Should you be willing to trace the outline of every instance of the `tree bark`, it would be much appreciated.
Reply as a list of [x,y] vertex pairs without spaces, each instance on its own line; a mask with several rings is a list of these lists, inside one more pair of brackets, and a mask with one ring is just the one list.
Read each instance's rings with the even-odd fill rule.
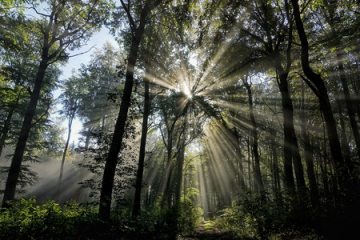
[[63,153],[61,164],[60,173],[58,183],[57,191],[57,195],[60,196],[61,190],[61,183],[63,175],[63,170],[66,157],[66,154],[70,140],[72,127],[72,123],[74,118],[74,115],[72,115],[69,117],[68,128],[68,134],[66,143],[64,148]]
[[39,66],[35,81],[34,87],[28,107],[25,115],[19,137],[11,164],[5,188],[2,206],[3,208],[9,207],[8,201],[14,200],[15,196],[16,188],[21,169],[21,165],[26,146],[27,141],[32,125],[32,121],[34,117],[36,108],[40,95],[42,85],[46,70],[48,66],[48,48],[44,47],[43,50],[42,59]]
[[143,173],[145,156],[146,148],[146,142],[148,127],[148,118],[150,110],[150,101],[149,84],[148,79],[144,79],[145,88],[144,105],[144,109],[142,127],[142,131],[140,147],[139,159],[139,163],[137,171],[136,180],[135,192],[133,209],[132,214],[133,217],[139,216],[138,215],[140,211],[141,193],[142,185]]
[[251,133],[253,140],[252,144],[252,148],[254,159],[254,181],[255,191],[260,192],[264,190],[264,186],[262,180],[260,168],[260,162],[258,150],[258,139],[257,124],[254,115],[251,86],[247,81],[247,78],[245,81],[243,78],[243,81],[244,85],[247,90],[248,94],[248,102],[250,113],[250,118],[252,126]]
[[11,121],[14,110],[14,108],[12,108],[8,114],[8,115],[5,121],[4,126],[1,133],[0,146],[0,156],[1,158],[2,151],[5,145],[5,142],[7,138],[8,133],[10,129]]
[[125,81],[124,92],[117,120],[115,125],[115,129],[106,161],[102,182],[101,193],[100,198],[99,213],[102,219],[109,220],[110,214],[113,186],[116,167],[119,153],[121,149],[129,107],[134,79],[134,72],[138,54],[140,43],[142,39],[148,15],[152,9],[156,7],[160,4],[161,0],[157,0],[154,2],[147,0],[143,8],[142,8],[138,27],[137,28],[131,15],[130,11],[122,1],[121,2],[128,16],[130,24],[132,27],[133,33],[127,67]]
[[314,164],[313,149],[310,143],[310,139],[308,133],[307,135],[306,127],[307,114],[305,110],[304,86],[305,85],[302,85],[302,90],[301,109],[301,113],[300,117],[301,123],[301,130],[304,149],[304,153],[307,169],[307,174],[309,182],[310,190],[310,196],[313,207],[317,208],[320,204],[318,194],[318,190],[315,173],[314,168]]
[[319,74],[314,73],[310,66],[309,61],[309,46],[307,38],[301,18],[299,9],[298,0],[291,0],[293,6],[295,22],[296,22],[297,29],[301,43],[301,60],[303,71],[308,80],[304,79],[318,97],[321,111],[322,111],[324,117],[328,139],[336,176],[340,186],[345,188],[347,183],[350,183],[350,177],[345,166],[338,135],[336,126],[329,98],[326,87],[324,82]]
[[[340,78],[343,89],[345,100],[347,110],[350,122],[351,127],[353,132],[355,142],[358,156],[360,159],[360,135],[358,125],[355,118],[355,112],[352,101],[351,100],[350,93],[347,81],[345,74],[346,74],[344,68],[343,64],[342,57],[343,54],[340,54],[337,50],[336,53],[336,57],[339,70]],[[346,160],[346,164],[347,163],[349,168],[351,168],[350,164],[352,164]]]
[[239,169],[238,174],[238,180],[240,187],[241,188],[239,192],[242,193],[245,187],[244,174],[244,172],[243,163],[241,151],[240,142],[240,137],[238,132],[236,128],[233,129],[233,134],[235,138],[235,155],[238,165]]
[[176,171],[175,188],[175,208],[176,206],[178,213],[180,209],[180,202],[181,190],[181,186],[183,175],[183,169],[185,157],[185,148],[184,144],[182,144],[183,146],[179,151],[178,155],[177,156],[176,167],[177,167]]
[[111,203],[112,197],[112,192],[114,180],[115,172],[119,154],[121,147],[123,139],[128,112],[130,105],[130,100],[132,91],[133,83],[134,71],[137,58],[140,41],[144,32],[145,22],[142,22],[136,32],[132,40],[128,62],[127,64],[126,77],[124,89],[124,93],[122,99],[120,109],[116,123],[110,147],[106,161],[105,166],[102,182],[100,201],[99,212],[100,216],[105,220],[109,220],[110,216]]
[[343,112],[340,100],[336,96],[336,102],[338,110],[339,119],[340,123],[340,140],[343,151],[344,160],[348,165],[349,166],[351,165],[350,154],[350,148],[347,140],[345,123],[343,115]]
[[[358,125],[356,121],[355,114],[355,108],[351,100],[349,88],[344,67],[343,58],[345,54],[344,50],[338,48],[341,43],[339,36],[339,34],[336,30],[334,24],[335,26],[333,15],[329,10],[329,16],[324,16],[330,26],[331,32],[331,37],[334,41],[336,48],[335,55],[336,53],[336,60],[338,67],[340,79],[343,89],[345,100],[347,110],[349,117],[350,123],[353,133],[357,151],[358,156],[360,159],[360,135]],[[351,168],[351,164],[345,157],[346,164],[348,164],[348,167]],[[328,5],[331,8],[336,7]]]

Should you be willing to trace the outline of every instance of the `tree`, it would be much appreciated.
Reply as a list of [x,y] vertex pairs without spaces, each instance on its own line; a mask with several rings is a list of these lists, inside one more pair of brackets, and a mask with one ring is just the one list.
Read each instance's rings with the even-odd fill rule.
[[[150,86],[149,79],[147,79],[149,76],[145,74],[144,79],[144,103],[143,114],[142,127],[140,145],[139,160],[136,178],[135,192],[132,216],[135,217],[139,214],[140,210],[141,196],[141,192],[143,180],[144,165],[146,149],[146,143],[148,128],[148,119],[150,112],[151,105]],[[145,71],[150,71],[147,69],[145,69]]]
[[333,114],[327,90],[323,80],[320,75],[314,72],[310,66],[309,57],[309,45],[307,37],[302,20],[300,14],[299,4],[297,0],[291,0],[293,6],[294,12],[293,12],[301,45],[301,63],[303,71],[305,75],[303,79],[316,95],[318,97],[321,111],[324,117],[332,159],[334,164],[335,170],[339,183],[341,187],[345,187],[346,184],[350,183],[350,176],[345,165],[344,159],[341,151],[341,147],[338,136],[336,128],[335,120]]
[[[357,26],[355,21],[350,18],[348,13],[341,17],[342,14],[335,9],[340,8],[341,3],[335,2],[330,2],[324,1],[323,11],[324,18],[330,27],[329,33],[327,35],[328,40],[330,47],[333,46],[335,47],[336,62],[339,76],[342,87],[345,100],[346,107],[348,114],[351,128],[353,133],[356,146],[357,150],[357,154],[360,158],[360,134],[358,125],[356,121],[355,115],[355,111],[353,103],[351,98],[350,93],[344,62],[346,59],[346,53],[344,48],[341,44],[345,37],[351,35]],[[346,21],[348,21],[353,24],[351,24],[340,31],[341,23]],[[350,161],[345,159],[346,163],[350,169],[352,167]]]
[[73,75],[70,79],[66,80],[62,87],[64,91],[59,97],[60,102],[62,105],[62,110],[58,113],[68,119],[68,134],[66,142],[64,147],[59,178],[58,187],[58,195],[61,190],[61,184],[63,173],[63,169],[68,148],[70,140],[73,120],[76,118],[81,106],[81,102],[85,94],[85,83],[82,78],[76,77],[78,76]]
[[144,4],[140,9],[139,23],[137,24],[135,20],[135,16],[132,16],[132,9],[128,9],[130,5],[121,0],[122,6],[128,19],[131,30],[131,42],[126,71],[126,77],[124,89],[118,117],[116,121],[115,128],[112,139],[105,166],[102,182],[99,211],[99,213],[103,219],[108,220],[110,216],[112,193],[115,171],[119,153],[122,145],[125,128],[131,96],[134,79],[135,65],[136,65],[139,48],[143,35],[146,23],[151,11],[161,3],[161,0],[152,1],[146,0]]
[[37,29],[41,34],[39,41],[41,42],[40,61],[38,67],[29,105],[28,105],[12,161],[6,185],[3,201],[3,207],[8,207],[8,201],[14,199],[15,195],[15,191],[26,145],[32,125],[32,121],[34,117],[47,68],[52,64],[60,60],[64,60],[68,57],[65,51],[68,49],[74,49],[78,47],[91,36],[92,32],[96,30],[103,22],[104,15],[107,10],[106,2],[100,1],[96,1],[88,3],[84,1],[76,0],[69,1],[61,0],[49,0],[48,3],[47,13],[39,12],[34,5],[32,8],[43,20],[37,20],[35,25]]
[[258,129],[254,114],[253,105],[253,100],[251,88],[252,83],[251,82],[251,76],[250,79],[250,84],[248,81],[249,77],[250,76],[246,75],[241,79],[247,91],[248,95],[248,102],[250,113],[249,113],[251,121],[252,150],[253,154],[255,163],[254,168],[254,181],[255,191],[260,192],[264,190],[264,187],[261,175],[260,166],[260,162],[258,150]]

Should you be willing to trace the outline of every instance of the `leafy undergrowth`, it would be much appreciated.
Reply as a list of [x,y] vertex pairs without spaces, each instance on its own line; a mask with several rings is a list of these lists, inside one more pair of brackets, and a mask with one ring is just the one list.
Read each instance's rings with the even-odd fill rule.
[[82,236],[86,237],[93,233],[93,227],[100,223],[99,222],[95,209],[87,206],[81,206],[77,203],[73,201],[68,202],[62,207],[55,202],[50,200],[42,204],[37,204],[35,199],[21,199],[18,201],[14,201],[9,209],[2,209],[0,217],[0,239],[70,239],[76,236]]
[[290,197],[285,193],[275,199],[265,192],[259,194],[250,192],[241,200],[233,203],[231,207],[224,209],[216,219],[216,224],[218,228],[237,239],[279,239],[283,240],[292,239],[315,239],[319,240],[328,239],[352,239],[352,236],[360,226],[359,221],[355,220],[359,217],[360,208],[358,204],[360,199],[357,195],[347,197],[322,195],[320,199],[321,206],[317,208],[311,206],[305,194],[300,194],[295,197]]
[[[79,204],[74,201],[70,201],[61,206],[54,201],[50,200],[43,203],[37,203],[35,199],[30,199],[21,199],[13,202],[10,208],[5,209],[1,209],[0,218],[0,239],[5,239],[10,240],[17,239],[21,240],[26,239],[42,239],[46,240],[51,239],[75,239],[79,240],[100,239],[128,240],[145,239],[170,239],[169,236],[173,236],[177,231],[173,229],[171,225],[163,221],[165,215],[171,215],[171,213],[166,213],[157,207],[143,210],[141,214],[135,219],[131,217],[131,208],[113,208],[110,222],[105,222],[99,218],[97,207],[93,205]],[[187,218],[182,217],[180,224],[190,227],[190,224],[186,222],[194,219],[187,210]]]
[[114,218],[109,222],[105,222],[100,219],[97,210],[94,206],[86,205],[81,205],[72,200],[61,206],[52,199],[41,204],[37,203],[35,199],[21,199],[12,203],[10,208],[6,209],[1,209],[0,220],[0,239],[9,239],[7,240],[17,239],[21,240],[26,239],[75,239],[79,240],[84,239],[142,239],[148,235],[155,235],[154,225],[151,218],[144,213],[141,224],[137,224],[133,221],[126,217],[122,218],[120,213],[118,218]]

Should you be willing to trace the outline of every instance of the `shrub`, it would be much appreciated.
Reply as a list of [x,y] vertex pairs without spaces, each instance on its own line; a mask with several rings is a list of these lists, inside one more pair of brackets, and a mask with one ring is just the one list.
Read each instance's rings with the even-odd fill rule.
[[22,199],[12,202],[11,207],[6,209],[2,209],[0,217],[0,239],[70,239],[80,235],[85,232],[84,227],[89,228],[89,224],[97,221],[97,214],[94,208],[83,207],[74,201],[67,202],[62,208],[58,203],[51,200],[49,200],[42,204],[37,204],[35,198],[29,199]]

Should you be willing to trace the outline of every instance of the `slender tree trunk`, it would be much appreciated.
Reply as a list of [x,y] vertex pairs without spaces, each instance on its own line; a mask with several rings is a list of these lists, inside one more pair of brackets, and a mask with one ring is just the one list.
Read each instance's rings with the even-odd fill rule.
[[[360,159],[360,135],[359,131],[358,124],[355,117],[355,112],[352,101],[351,100],[350,93],[348,85],[342,60],[342,56],[345,53],[341,54],[337,51],[336,53],[336,57],[339,70],[340,74],[340,78],[343,89],[345,100],[347,110],[350,122],[351,128],[353,132],[355,142],[358,156]],[[351,167],[350,165],[351,163],[347,161],[346,162],[349,166],[347,167]]]
[[274,187],[273,187],[277,203],[280,205],[278,206],[282,206],[281,191],[280,176],[279,171],[278,160],[277,149],[277,145],[275,140],[276,136],[276,131],[273,129],[271,129],[269,133],[270,135],[270,142],[271,146],[273,163],[272,164],[272,169],[274,181]]
[[318,97],[321,111],[322,111],[325,121],[329,144],[332,157],[335,169],[335,173],[339,182],[341,188],[346,188],[346,183],[350,183],[350,177],[347,171],[344,161],[342,153],[336,126],[330,103],[329,97],[324,82],[319,74],[314,73],[310,66],[309,61],[309,46],[307,38],[301,18],[299,9],[298,0],[291,0],[293,6],[295,22],[296,22],[297,29],[301,43],[301,61],[303,70],[305,75],[310,82],[304,79]]
[[[284,164],[285,184],[287,191],[294,193],[295,191],[295,185],[293,175],[293,158],[293,153],[294,153],[293,149],[298,147],[294,145],[293,133],[294,129],[293,116],[293,108],[292,103],[288,89],[288,84],[286,78],[287,78],[287,74],[280,71],[278,85],[281,93],[282,99],[281,97],[282,102],[283,116],[284,138],[283,144],[284,152]],[[297,181],[299,174],[297,174]],[[294,164],[295,166],[295,161]]]
[[350,157],[350,148],[347,140],[345,123],[343,115],[343,112],[340,100],[336,97],[336,103],[338,108],[340,125],[340,130],[341,128],[340,135],[340,140],[343,151],[343,154],[345,162],[350,166],[351,162]]
[[240,192],[243,192],[244,188],[245,188],[244,173],[241,150],[240,145],[240,137],[238,132],[235,127],[233,131],[233,133],[236,141],[235,142],[235,155],[238,165],[239,169],[238,174],[238,179],[240,187]]
[[8,114],[8,115],[4,123],[4,126],[2,130],[1,131],[0,148],[0,158],[2,153],[4,146],[5,148],[5,142],[7,138],[8,132],[10,131],[12,116],[15,110],[15,109],[19,102],[21,95],[22,91],[21,89],[18,95],[15,103]]
[[111,207],[112,193],[115,173],[119,152],[120,152],[128,113],[134,80],[134,72],[138,54],[140,42],[141,42],[149,13],[162,2],[161,0],[151,1],[147,0],[144,5],[141,11],[138,28],[137,28],[129,10],[121,0],[121,3],[127,13],[129,22],[132,27],[133,33],[127,66],[123,96],[118,117],[116,122],[113,136],[108,155],[106,160],[102,183],[99,208],[99,213],[102,219],[109,220]]
[[133,209],[132,216],[134,217],[138,216],[139,212],[140,212],[141,194],[142,185],[143,177],[143,173],[145,157],[146,147],[146,142],[148,127],[148,118],[150,110],[150,102],[149,83],[147,79],[144,79],[145,88],[144,105],[144,109],[142,127],[142,131],[140,147],[139,159],[139,163],[137,171],[136,180],[135,192]]
[[248,180],[249,187],[248,185],[249,190],[252,190],[252,181],[251,166],[251,161],[252,163],[251,159],[250,142],[250,137],[248,136],[247,142],[248,158],[248,178],[249,182]]
[[179,151],[178,156],[177,154],[176,168],[177,166],[175,184],[175,207],[179,209],[176,210],[179,212],[180,208],[180,202],[181,190],[181,186],[183,174],[183,169],[185,157],[185,146],[183,146]]
[[[337,48],[335,52],[336,54],[336,59],[339,71],[340,79],[343,89],[345,100],[347,110],[350,122],[351,128],[353,132],[355,142],[358,156],[360,159],[360,134],[358,124],[356,121],[355,113],[355,109],[352,101],[351,100],[349,88],[348,84],[344,67],[343,60],[345,53],[342,49]],[[335,43],[339,45],[341,43],[337,33],[335,29],[333,19],[331,15],[330,19],[326,18],[329,24],[331,29],[331,33],[332,37],[335,41]],[[349,162],[345,159],[346,163],[347,163],[349,168],[351,163]]]
[[264,190],[264,186],[262,180],[260,169],[260,162],[258,148],[258,141],[257,124],[255,120],[253,108],[252,94],[251,87],[247,80],[243,80],[244,86],[246,87],[248,94],[248,98],[249,104],[248,102],[250,112],[250,116],[252,127],[252,133],[253,143],[252,148],[254,159],[254,175],[255,191],[260,192]]
[[310,143],[310,139],[308,134],[307,133],[306,129],[307,125],[306,123],[307,119],[307,114],[305,110],[304,86],[305,85],[302,85],[302,90],[301,109],[301,113],[300,117],[301,123],[301,130],[303,142],[304,149],[304,153],[307,169],[307,174],[309,182],[310,190],[310,194],[311,200],[313,207],[317,208],[320,204],[318,194],[318,190],[315,173],[314,168],[313,148],[312,147]]
[[63,151],[63,155],[62,157],[60,173],[58,182],[57,191],[57,196],[60,196],[61,191],[61,187],[63,174],[63,170],[66,157],[66,154],[70,140],[71,137],[72,123],[75,116],[72,114],[71,116],[70,114],[68,125],[68,134],[66,143]]
[[173,132],[171,129],[168,133],[167,153],[167,160],[165,173],[165,177],[166,181],[164,187],[164,192],[163,199],[161,203],[161,207],[163,208],[165,204],[166,201],[167,203],[169,208],[171,205],[171,186],[173,175],[173,165],[172,158],[173,138]]
[[89,147],[91,133],[92,131],[92,127],[88,127],[88,131],[86,133],[85,145],[84,150],[87,151]]
[[18,182],[18,178],[20,174],[21,166],[22,161],[30,131],[32,126],[32,121],[34,117],[38,101],[40,97],[40,93],[42,85],[46,70],[48,66],[48,60],[46,56],[48,55],[48,49],[44,47],[43,50],[42,59],[40,63],[36,77],[33,91],[31,97],[24,119],[14,154],[11,164],[5,188],[3,200],[2,207],[9,207],[7,201],[15,199],[16,186]]
[[111,203],[112,197],[112,192],[114,180],[115,172],[119,154],[123,140],[124,130],[125,132],[125,126],[130,105],[130,100],[132,91],[135,66],[137,59],[140,41],[142,37],[144,31],[145,23],[145,19],[144,22],[140,23],[140,27],[136,31],[135,35],[132,40],[129,57],[127,65],[125,85],[124,88],[124,92],[121,103],[120,109],[116,123],[110,147],[106,161],[105,166],[102,182],[99,211],[100,216],[105,220],[109,220],[110,216]]
[[10,129],[12,116],[14,111],[14,108],[12,108],[8,114],[8,115],[5,121],[4,126],[1,132],[0,147],[0,156],[1,158],[2,151],[5,145],[5,142],[7,138],[8,133]]

